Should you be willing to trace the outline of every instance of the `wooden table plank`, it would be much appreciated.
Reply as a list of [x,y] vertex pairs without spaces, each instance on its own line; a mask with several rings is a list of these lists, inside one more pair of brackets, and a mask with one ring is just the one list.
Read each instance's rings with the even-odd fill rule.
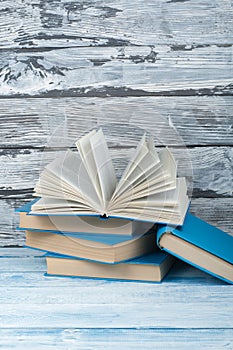
[[[232,96],[218,96],[162,97],[147,97],[107,98],[56,98],[8,99],[0,100],[0,119],[1,135],[0,144],[1,148],[42,148],[49,145],[55,147],[71,145],[72,141],[79,137],[88,130],[99,125],[110,126],[120,123],[127,135],[127,145],[135,148],[140,128],[148,130],[158,137],[158,130],[163,130],[163,140],[157,139],[158,144],[163,142],[167,145],[184,143],[188,146],[207,145],[233,145],[233,136],[232,121],[233,111]],[[108,132],[111,136],[110,145],[119,147],[126,143],[122,133],[118,129],[117,138],[109,128]],[[59,133],[58,126],[64,126],[65,134],[60,131],[62,144],[58,144],[53,136]],[[135,133],[137,136],[135,141]]]
[[233,329],[216,329],[212,330],[206,329],[196,329],[192,330],[180,329],[112,329],[79,329],[71,328],[51,329],[39,328],[32,329],[28,328],[18,329],[0,329],[0,345],[5,349],[16,349],[20,350],[29,349],[52,349],[61,350],[66,349],[73,350],[84,350],[88,349],[105,350],[109,348],[126,350],[145,349],[157,349],[186,350],[188,345],[189,349],[199,349],[200,345],[204,348],[216,350],[229,349],[233,346]]
[[205,328],[232,328],[232,314],[233,310],[231,302],[232,298],[232,294],[230,299],[225,301],[220,301],[218,305],[214,302],[196,303],[176,303],[170,302],[158,304],[154,301],[152,305],[142,303],[139,305],[135,303],[125,305],[111,304],[82,305],[74,304],[39,304],[21,304],[12,305],[7,304],[0,310],[1,324],[1,328],[17,328],[21,327],[44,328],[68,328],[72,327],[79,328],[129,328],[187,328]]
[[1,27],[0,44],[2,48],[35,48],[76,46],[115,45],[157,45],[158,43],[169,44],[176,49],[181,45],[189,51],[196,46],[207,46],[211,44],[218,44],[222,46],[232,44],[232,12],[231,1],[225,0],[212,2],[192,1],[187,2],[167,1],[147,1],[139,0],[135,3],[130,3],[125,0],[115,2],[111,0],[99,1],[90,1],[84,0],[81,4],[68,1],[57,2],[37,1],[32,2],[28,0],[23,2],[19,0],[14,1],[6,0],[1,3],[2,10],[0,19]]
[[173,50],[168,46],[156,47],[155,51],[150,47],[112,47],[70,48],[46,51],[30,52],[0,51],[1,68],[0,83],[0,96],[46,96],[50,97],[67,96],[98,96],[169,95],[211,95],[232,94],[233,69],[232,58],[232,46],[220,47],[214,45],[210,47],[202,47],[191,50]]

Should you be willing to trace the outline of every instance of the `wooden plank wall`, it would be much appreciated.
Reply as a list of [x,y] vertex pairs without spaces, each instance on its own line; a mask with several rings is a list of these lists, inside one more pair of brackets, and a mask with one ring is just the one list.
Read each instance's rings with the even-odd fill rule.
[[[2,0],[0,7],[0,214],[0,246],[21,246],[24,242],[24,235],[15,230],[18,218],[13,214],[15,208],[31,198],[32,190],[45,159],[53,158],[55,153],[65,148],[68,143],[95,125],[106,125],[112,150],[116,160],[116,166],[120,168],[119,158],[135,146],[134,136],[138,137],[140,128],[145,128],[156,135],[159,144],[171,145],[179,161],[180,173],[187,176],[193,188],[191,211],[207,221],[233,233],[232,208],[233,184],[233,62],[232,57],[233,27],[233,12],[230,0],[184,1],[170,0],[136,1],[86,0],[80,1],[60,0],[24,0]],[[190,157],[182,162],[184,153]]]

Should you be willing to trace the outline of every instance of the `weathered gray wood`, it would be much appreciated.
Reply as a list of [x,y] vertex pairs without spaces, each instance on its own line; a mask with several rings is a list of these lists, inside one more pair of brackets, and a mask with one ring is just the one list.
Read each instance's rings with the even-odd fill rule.
[[[232,196],[233,190],[233,171],[232,167],[233,161],[233,147],[196,147],[188,149],[170,147],[178,163],[178,171],[180,176],[186,176],[191,187],[193,184],[193,196],[199,196],[201,195],[209,197],[224,196]],[[1,151],[0,158],[0,197],[6,198],[15,197],[21,197],[32,192],[40,173],[48,162],[54,159],[59,152],[55,151],[42,152],[41,150],[26,149],[9,149]],[[112,148],[111,152],[117,174],[120,175],[127,164],[128,158],[134,149],[118,149]]]
[[233,329],[217,329],[213,330],[201,329],[188,330],[156,329],[83,329],[76,328],[47,329],[43,328],[35,329],[25,328],[23,329],[0,329],[0,344],[6,349],[10,348],[19,350],[30,349],[51,349],[62,350],[66,349],[73,350],[79,349],[80,350],[92,349],[99,350],[105,350],[110,347],[116,349],[120,348],[122,350],[128,350],[155,349],[187,350],[187,344],[190,349],[200,349],[200,343],[203,348],[220,350],[225,349],[230,349],[233,344]]
[[[229,233],[233,234],[233,225],[232,218],[233,206],[233,202],[232,198],[194,198],[191,202],[191,212],[195,215]],[[16,228],[18,226],[19,218],[19,214],[14,213],[15,209],[21,205],[26,202],[26,200],[20,199],[9,199],[3,200],[3,198],[0,202],[0,214],[1,218],[0,225],[0,247],[15,246],[21,246],[25,244],[25,235],[24,231],[17,231]]]
[[232,93],[233,73],[232,46],[220,47],[214,45],[210,47],[202,47],[186,51],[173,50],[168,46],[157,47],[155,52],[149,46],[137,47],[113,47],[69,48],[39,52],[30,52],[0,51],[1,68],[0,77],[0,96],[15,96],[93,96],[98,95],[102,96],[157,95],[207,95]]
[[17,0],[13,2],[9,0],[4,0],[1,5],[2,9],[0,19],[1,26],[0,43],[1,47],[9,49],[14,48],[54,47],[108,45],[147,45],[170,44],[174,50],[181,48],[191,50],[197,46],[207,46],[211,44],[227,45],[232,43],[233,34],[232,25],[232,9],[230,0],[216,1],[212,2],[192,1],[146,1],[142,0],[132,3],[126,0],[114,1],[91,1],[85,0],[80,3],[65,1],[23,1]]
[[14,258],[21,257],[19,258],[38,257],[42,257],[46,254],[45,253],[36,249],[31,249],[25,247],[17,248],[13,248],[13,247],[9,249],[7,248],[0,248],[0,257],[2,258],[7,257],[7,258],[11,257]]
[[[88,130],[99,125],[109,126],[109,134],[111,131],[111,144],[118,146],[126,145],[135,146],[135,134],[139,134],[140,127],[157,136],[157,142],[169,145],[173,144],[200,145],[233,145],[233,108],[232,97],[226,96],[218,96],[212,97],[204,96],[202,97],[139,97],[117,98],[86,98],[24,99],[10,99],[0,100],[0,147],[22,147],[26,148],[35,147],[53,146],[58,148],[62,139],[61,146],[68,145]],[[117,121],[121,126],[115,134],[110,130]]]

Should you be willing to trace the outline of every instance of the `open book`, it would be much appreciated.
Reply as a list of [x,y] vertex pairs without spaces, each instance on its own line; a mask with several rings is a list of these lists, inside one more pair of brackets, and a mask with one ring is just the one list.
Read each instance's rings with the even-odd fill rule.
[[163,223],[182,224],[189,204],[186,182],[184,178],[177,178],[177,170],[176,163],[169,149],[165,148],[158,154],[155,149],[152,138],[146,139],[146,134],[142,137],[119,181],[117,179],[108,147],[103,133],[100,129],[92,131],[80,139],[76,143],[79,152],[68,151],[45,167],[35,188],[35,195],[41,197],[32,207],[32,213],[83,215],[103,215],[107,217],[112,216]]

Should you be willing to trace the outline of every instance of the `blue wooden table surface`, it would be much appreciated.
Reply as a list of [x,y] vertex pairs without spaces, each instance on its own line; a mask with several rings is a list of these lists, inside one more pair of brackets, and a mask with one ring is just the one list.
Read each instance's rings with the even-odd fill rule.
[[0,249],[0,291],[0,349],[110,349],[114,348],[125,349],[233,349],[233,287],[192,267],[180,262],[177,262],[161,284],[112,281],[44,276],[46,269],[45,259],[42,253],[24,248]]

